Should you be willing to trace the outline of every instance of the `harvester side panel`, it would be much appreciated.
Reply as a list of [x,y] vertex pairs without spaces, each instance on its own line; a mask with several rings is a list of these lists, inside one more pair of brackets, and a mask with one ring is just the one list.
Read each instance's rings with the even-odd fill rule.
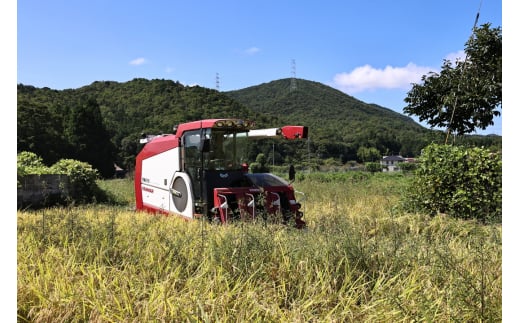
[[143,207],[148,210],[153,211],[157,211],[165,213],[169,211],[169,191],[162,188],[155,187],[150,185],[142,184],[142,189]]
[[[144,145],[141,151],[136,157],[136,165],[134,177],[134,186],[136,201],[136,209],[141,210],[145,209],[145,206],[143,204],[143,191],[142,187],[143,179],[143,165],[145,160],[152,158],[160,154],[171,150],[179,146],[179,140],[173,135],[167,135],[165,136],[159,136],[155,138],[150,142]],[[146,167],[145,172],[147,173],[150,171]],[[173,172],[168,175],[170,177]]]
[[142,207],[148,209],[155,209],[159,211],[170,211],[170,186],[171,188],[174,173],[179,170],[179,148],[174,148],[142,160],[142,164],[140,178],[140,190],[142,198]]

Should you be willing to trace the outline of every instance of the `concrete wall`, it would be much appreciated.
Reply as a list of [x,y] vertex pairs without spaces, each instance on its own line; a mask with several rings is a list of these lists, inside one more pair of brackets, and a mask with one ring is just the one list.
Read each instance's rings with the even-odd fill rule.
[[44,175],[27,175],[22,177],[18,177],[17,200],[17,205],[18,209],[25,208],[36,208],[49,206],[62,203],[65,203],[70,194],[71,185],[67,175],[53,175],[48,174]]

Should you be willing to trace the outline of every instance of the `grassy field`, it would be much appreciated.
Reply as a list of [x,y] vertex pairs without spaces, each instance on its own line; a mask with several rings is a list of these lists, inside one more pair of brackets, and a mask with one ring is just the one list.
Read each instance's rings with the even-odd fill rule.
[[502,230],[500,224],[487,225],[440,216],[402,213],[397,206],[403,189],[409,181],[409,177],[391,174],[310,176],[293,183],[296,190],[304,193],[303,209],[308,228],[304,230],[262,223],[241,223],[219,226],[200,221],[187,222],[177,217],[156,216],[133,212],[133,183],[128,180],[100,181],[100,186],[111,193],[113,205],[97,205],[18,212],[17,283],[18,322],[328,322],[500,322],[502,318]]

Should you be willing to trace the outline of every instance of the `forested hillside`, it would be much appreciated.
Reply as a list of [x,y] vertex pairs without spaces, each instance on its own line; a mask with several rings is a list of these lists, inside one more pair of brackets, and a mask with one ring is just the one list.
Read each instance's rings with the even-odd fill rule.
[[[320,160],[332,158],[344,163],[358,158],[358,149],[365,147],[375,148],[381,154],[400,154],[404,156],[416,156],[428,142],[441,140],[442,135],[422,127],[411,119],[393,111],[376,105],[364,103],[339,91],[319,83],[298,79],[296,89],[291,89],[291,79],[283,79],[235,91],[223,92],[197,86],[190,87],[171,80],[150,80],[139,78],[127,82],[99,81],[77,89],[56,90],[18,84],[17,127],[17,150],[35,152],[49,165],[63,158],[78,159],[89,163],[99,170],[103,176],[108,177],[113,173],[115,162],[129,171],[133,168],[135,157],[141,148],[138,141],[142,133],[156,134],[170,133],[174,125],[199,119],[232,117],[254,120],[258,128],[297,124],[309,126],[310,141],[289,144],[277,141],[275,145],[272,141],[260,142],[251,147],[249,158],[253,161],[258,153],[270,154],[275,147],[274,159],[278,163],[310,161],[318,165]],[[501,137],[490,138],[478,136],[471,139],[475,144],[487,146],[501,144]]]
[[282,115],[289,120],[295,123],[303,123],[309,126],[311,139],[322,156],[327,157],[342,157],[343,161],[356,159],[356,153],[360,146],[375,147],[383,154],[400,154],[408,156],[413,156],[419,153],[422,148],[427,143],[433,132],[418,124],[411,119],[392,110],[375,105],[365,103],[340,91],[317,82],[296,79],[296,88],[291,88],[291,79],[283,79],[235,91],[225,92],[231,97],[253,110],[271,115]]
[[[51,164],[63,157],[86,160],[102,171],[103,176],[112,173],[114,161],[127,169],[131,169],[140,147],[138,141],[142,133],[154,134],[171,133],[173,126],[182,122],[217,117],[232,117],[253,119],[260,125],[276,123],[274,117],[266,117],[247,108],[225,95],[213,90],[196,86],[190,87],[168,80],[157,80],[135,79],[126,83],[110,82],[95,82],[90,85],[76,89],[69,89],[61,91],[18,84],[18,129],[17,147],[18,151],[32,151],[41,156],[47,164]],[[87,148],[93,150],[87,156],[81,151]],[[76,117],[80,112],[84,115],[82,121]],[[104,151],[100,147],[108,147]]]

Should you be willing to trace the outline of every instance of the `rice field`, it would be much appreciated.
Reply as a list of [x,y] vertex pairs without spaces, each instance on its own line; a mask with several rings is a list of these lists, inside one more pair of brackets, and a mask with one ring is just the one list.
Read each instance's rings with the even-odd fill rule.
[[237,223],[221,226],[198,220],[190,222],[177,218],[133,212],[133,188],[131,180],[113,180],[101,182],[100,186],[112,194],[114,204],[56,208],[17,212],[17,322],[502,322],[502,230],[500,224],[488,225],[440,216],[402,213],[397,206],[402,189],[409,182],[406,176],[378,174],[365,176],[307,177],[294,183],[295,190],[299,191],[308,228],[304,230],[268,223]]

